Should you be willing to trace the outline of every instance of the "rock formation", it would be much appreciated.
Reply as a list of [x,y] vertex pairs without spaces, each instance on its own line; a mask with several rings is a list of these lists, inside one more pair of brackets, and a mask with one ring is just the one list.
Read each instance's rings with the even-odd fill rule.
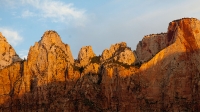
[[91,46],[85,46],[81,48],[78,55],[78,61],[80,62],[80,66],[86,66],[88,63],[89,65],[89,63],[92,57],[93,58],[95,56],[96,56],[94,52],[93,51]]
[[[71,53],[69,45],[63,43],[60,38],[58,34],[54,31],[46,31],[39,42],[36,42],[34,46],[31,47],[28,55],[27,62],[25,70],[25,74],[29,74],[25,77],[27,77],[28,81],[27,83],[29,87],[30,91],[32,91],[39,86],[41,86],[48,83],[57,81],[57,82],[66,80],[66,74],[68,70],[67,69],[71,67],[74,63],[74,60]],[[42,94],[46,95],[48,91],[44,91],[44,93]],[[42,87],[40,88],[46,90],[46,87]]]
[[[183,19],[172,21],[169,25],[167,33],[147,36],[139,43],[135,54],[128,48],[124,42],[113,45],[109,50],[104,50],[101,56],[95,56],[91,47],[85,47],[80,50],[79,60],[74,61],[68,45],[64,44],[61,40],[58,34],[54,31],[46,31],[40,42],[36,42],[34,46],[30,48],[27,61],[22,61],[16,62],[0,70],[0,111],[36,111],[40,112],[49,111],[64,111],[69,112],[74,111],[104,112],[122,111],[120,112],[149,111],[189,111],[200,112],[200,65],[200,50],[200,21],[193,18],[183,18]],[[79,67],[81,59],[85,63]],[[134,64],[138,60],[143,63]]]
[[21,61],[21,60],[18,55],[17,55],[15,51],[12,47],[7,41],[5,37],[0,33],[0,69],[1,69],[15,62],[20,61]]
[[[195,19],[184,18],[186,19],[177,20],[170,23],[169,25],[167,37],[168,40],[174,39],[174,43],[173,43],[166,48],[162,50],[157,54],[149,61],[140,67],[140,77],[147,85],[145,90],[146,94],[141,97],[144,97],[146,101],[153,103],[151,109],[154,110],[158,109],[162,109],[162,111],[199,111],[200,107],[199,100],[199,92],[200,94],[199,87],[199,69],[200,71],[199,64],[199,57],[200,53],[199,48],[200,48],[199,43],[200,36],[199,32],[200,28],[200,20]],[[147,106],[143,108],[150,108]]]
[[133,51],[131,49],[127,48],[125,49],[123,50],[125,51],[118,53],[120,54],[116,56],[115,55],[114,60],[116,60],[122,63],[129,65],[134,64],[136,62],[136,58]]
[[139,42],[136,49],[136,53],[138,57],[138,60],[143,63],[143,62],[147,62],[148,61],[152,58],[160,51],[169,45],[168,41],[167,40],[167,34],[165,33],[161,33],[163,34],[153,34],[145,36],[142,40],[142,41]]
[[103,51],[101,58],[101,61],[109,61],[111,60],[118,61],[118,62],[130,65],[136,62],[136,57],[129,47],[126,46],[128,45],[124,42],[120,42],[122,43],[118,43],[114,45],[111,45],[110,49],[108,51],[107,49]]
[[118,43],[114,45],[111,45],[110,49],[109,50],[107,49],[104,50],[102,54],[101,60],[104,61],[112,57],[117,54],[118,54],[120,53],[116,51],[120,51],[121,49],[121,51],[125,49],[127,46],[125,42],[120,42],[122,43]]

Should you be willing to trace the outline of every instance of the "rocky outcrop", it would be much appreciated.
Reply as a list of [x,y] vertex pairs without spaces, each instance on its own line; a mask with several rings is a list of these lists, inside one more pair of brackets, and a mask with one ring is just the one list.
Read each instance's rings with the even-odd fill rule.
[[130,65],[135,63],[136,62],[136,58],[135,55],[132,50],[128,47],[127,48],[127,44],[124,42],[120,42],[122,43],[118,43],[114,45],[111,45],[110,49],[108,51],[107,49],[103,51],[101,58],[101,61],[109,61],[111,60],[118,61],[118,62]]
[[[174,21],[169,24],[168,37],[169,40],[174,39],[175,42],[170,45],[164,49],[154,56],[151,60],[144,64],[140,68],[140,77],[147,85],[146,89],[142,89],[147,93],[143,96],[147,100],[153,102],[157,102],[153,104],[151,110],[161,109],[164,111],[199,111],[199,107],[200,105],[198,100],[200,99],[199,94],[199,84],[198,86],[199,78],[199,57],[200,53],[199,49],[200,49],[199,43],[200,36],[199,32],[200,28],[200,21],[196,19],[187,18],[183,19]],[[147,109],[150,107],[143,107]],[[151,93],[147,92],[151,90]]]
[[116,51],[121,51],[127,47],[126,43],[124,42],[120,42],[122,43],[118,43],[114,45],[111,45],[111,46],[109,50],[107,49],[104,50],[101,57],[101,60],[104,61],[108,59],[114,57],[112,56],[116,55],[120,53]]
[[128,65],[134,64],[136,62],[136,58],[134,53],[131,49],[127,48],[124,50],[124,51],[119,53],[119,55],[114,57],[114,61],[115,60]]
[[[146,111],[192,111],[196,112],[200,111],[200,73],[200,56],[200,41],[200,21],[192,18],[185,18],[180,20],[172,21],[169,25],[167,34],[153,36],[149,36],[148,39],[143,39],[142,43],[147,43],[148,47],[140,46],[142,49],[137,52],[143,52],[148,58],[143,57],[138,59],[146,59],[146,62],[141,64],[140,66],[126,63],[119,62],[119,58],[115,58],[123,54],[127,56],[128,52],[132,51],[128,49],[125,43],[121,43],[111,46],[110,49],[103,52],[101,57],[93,56],[86,66],[76,66],[77,62],[73,62],[73,58],[70,58],[71,55],[68,47],[60,41],[60,45],[56,44],[59,40],[57,33],[50,31],[46,32],[42,39],[41,41],[36,43],[30,50],[27,61],[17,62],[0,70],[0,111],[37,111],[41,112],[46,111],[73,111],[110,112],[117,111],[128,112],[137,111],[141,112]],[[51,41],[52,36],[57,38],[57,41]],[[148,48],[152,50],[151,54],[146,52]],[[160,38],[162,38],[160,42],[152,44]],[[129,57],[122,58],[123,62]],[[48,39],[43,42],[43,38]],[[158,47],[159,45],[163,47]],[[61,48],[57,46],[62,46]]]
[[27,66],[28,72],[30,72],[32,80],[37,82],[38,84],[36,85],[39,85],[53,81],[64,81],[65,79],[65,75],[64,75],[67,68],[68,67],[74,63],[74,60],[71,53],[69,45],[63,43],[61,40],[60,36],[54,31],[46,31],[39,42],[36,42],[34,46],[30,48],[29,55],[28,53]]
[[155,55],[163,49],[165,48],[174,42],[173,38],[172,40],[168,39],[168,34],[169,36],[170,30],[168,33],[154,34],[148,35],[143,38],[142,41],[139,42],[136,49],[136,53],[139,61],[142,63],[146,62],[153,58]]
[[12,64],[13,63],[18,61],[22,61],[20,57],[17,55],[15,51],[12,47],[7,41],[5,37],[0,33],[0,69],[1,69],[7,66]]
[[94,52],[93,51],[91,46],[85,46],[81,48],[78,55],[78,61],[80,62],[80,66],[85,66],[90,63],[92,57],[93,58],[95,56],[96,56]]
[[[143,63],[148,61],[153,58],[156,54],[165,48],[174,43],[175,39],[174,37],[176,30],[178,26],[175,22],[176,21],[172,22],[171,22],[168,28],[168,32],[167,33],[153,34],[148,35],[143,38],[142,41],[139,42],[136,49],[136,54],[139,62]],[[195,19],[190,19],[193,20],[197,20]],[[180,20],[175,20],[178,21]]]

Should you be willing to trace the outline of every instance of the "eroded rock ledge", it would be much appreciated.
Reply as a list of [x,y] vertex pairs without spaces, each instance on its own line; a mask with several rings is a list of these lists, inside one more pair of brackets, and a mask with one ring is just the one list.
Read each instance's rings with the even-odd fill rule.
[[14,50],[6,41],[4,37],[0,34],[0,41],[1,45],[0,54],[0,64],[2,68],[0,71],[0,111],[37,111],[41,112],[46,111],[90,111],[94,112],[133,111],[200,111],[200,60],[200,31],[200,21],[193,18],[185,18],[170,22],[167,33],[155,34],[147,35],[139,42],[135,51],[133,51],[123,42],[112,45],[109,49],[104,50],[100,56],[96,56],[91,46],[86,46],[80,49],[78,59],[73,60],[69,45],[63,43],[58,34],[54,31],[49,31],[45,32],[40,41],[35,43],[35,45],[30,47],[30,49],[27,60],[20,60]]

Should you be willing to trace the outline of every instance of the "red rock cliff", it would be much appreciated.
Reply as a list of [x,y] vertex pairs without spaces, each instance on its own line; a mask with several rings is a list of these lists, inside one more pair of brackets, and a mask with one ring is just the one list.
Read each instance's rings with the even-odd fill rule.
[[[102,56],[95,56],[91,47],[82,49],[80,57],[86,56],[87,60],[84,60],[84,66],[82,66],[80,59],[74,61],[69,46],[61,42],[59,35],[53,31],[46,31],[41,40],[42,41],[37,42],[30,49],[27,61],[23,61],[17,62],[6,67],[0,71],[0,111],[64,111],[68,112],[79,111],[84,112],[88,111],[95,112],[108,112],[119,111],[123,112],[146,111],[200,111],[200,71],[200,50],[199,52],[200,44],[200,21],[192,18],[186,18],[170,22],[167,33],[147,36],[138,44],[136,54],[128,48],[125,43],[113,45],[109,50],[103,52]],[[135,63],[139,60],[142,63]],[[86,52],[88,48],[90,52]],[[131,55],[132,59],[128,56]]]

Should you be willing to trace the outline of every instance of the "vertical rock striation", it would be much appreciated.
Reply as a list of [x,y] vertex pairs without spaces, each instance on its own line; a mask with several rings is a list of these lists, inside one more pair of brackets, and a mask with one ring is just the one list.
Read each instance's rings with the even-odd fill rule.
[[[198,32],[200,29],[200,21],[196,19],[190,18],[185,18],[183,19],[177,20],[170,23],[169,25],[167,37],[168,40],[174,40],[174,42],[166,48],[162,50],[157,54],[149,61],[141,66],[140,69],[141,78],[147,86],[143,91],[145,94],[143,96],[147,101],[156,102],[152,108],[152,110],[159,109],[162,111],[199,111],[200,104],[199,99],[200,99],[199,94],[200,93],[198,84],[200,80],[199,79],[199,69],[200,71],[199,62],[200,48],[199,43],[200,35]],[[145,109],[150,109],[147,105]]]

